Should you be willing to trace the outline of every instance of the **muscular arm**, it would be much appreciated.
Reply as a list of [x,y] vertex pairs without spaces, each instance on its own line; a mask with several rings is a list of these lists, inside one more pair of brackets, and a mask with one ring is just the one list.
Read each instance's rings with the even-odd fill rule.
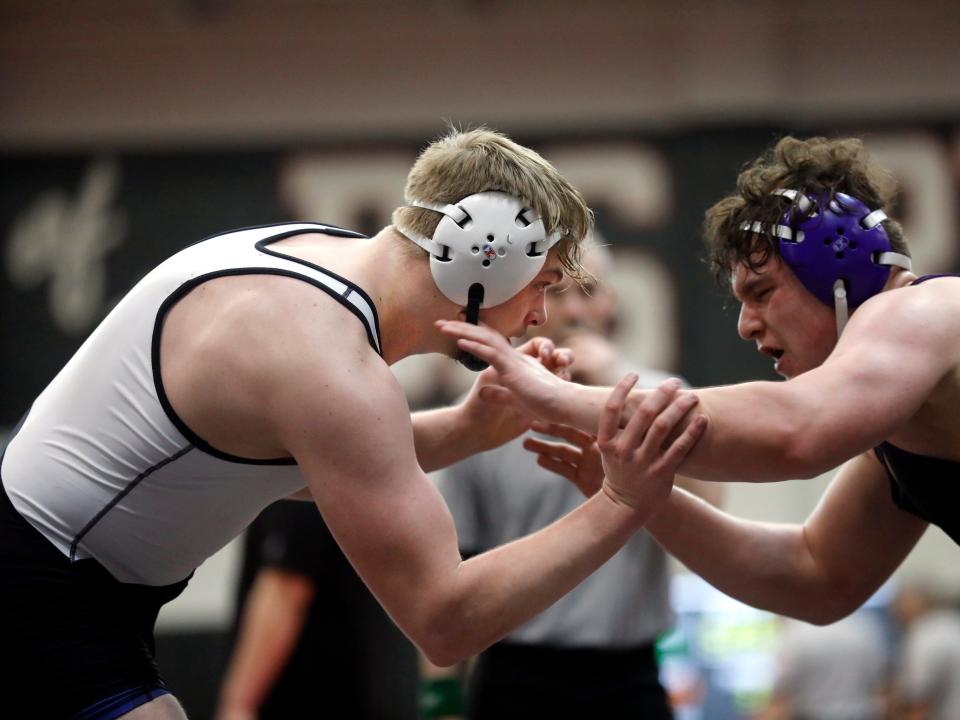
[[464,414],[462,407],[454,406],[416,412],[411,417],[417,459],[422,469],[427,473],[448,466],[469,456],[488,449],[489,444],[481,433],[471,433],[472,423]]
[[[813,477],[878,444],[909,420],[956,364],[956,338],[960,329],[960,300],[923,286],[880,293],[857,310],[831,356],[819,367],[786,382],[755,382],[697,390],[700,412],[710,418],[709,430],[681,468],[682,474],[707,480],[763,481]],[[535,374],[511,358],[507,348],[483,328],[447,323],[441,330],[464,339],[460,346],[496,365],[516,401],[546,419],[593,432],[608,390],[559,382],[542,373]],[[626,408],[624,421],[648,391],[636,390]]]
[[956,363],[954,319],[934,305],[934,297],[920,295],[920,287],[882,294],[858,309],[835,349],[823,365],[786,382],[760,382],[698,390],[701,411],[711,419],[710,429],[681,469],[685,474],[711,480],[760,481],[815,477],[881,442],[910,419]]
[[[498,382],[496,369],[488,369],[479,375],[464,400],[456,406],[417,412],[412,415],[415,447],[418,461],[425,472],[430,472],[453,464],[470,456],[499,446],[517,437],[528,429],[532,418],[529,414],[518,409],[485,401],[481,396],[482,389]],[[561,377],[568,378],[572,355],[567,349],[555,347],[552,341],[543,337],[534,337],[519,348],[517,352],[531,360],[535,357],[540,366]]]
[[860,606],[895,570],[923,534],[927,524],[892,505],[884,469],[872,455],[861,455],[848,462],[835,478],[816,509],[803,525],[784,525],[741,520],[728,515],[675,488],[665,509],[650,520],[646,527],[664,548],[723,592],[753,606],[816,623],[831,623]]
[[682,489],[717,508],[723,508],[726,500],[727,492],[726,485],[719,483],[706,481],[690,478],[679,475],[675,477],[674,486]]
[[558,599],[607,559],[642,525],[646,513],[630,509],[602,492],[564,518],[540,532],[464,562],[460,558],[453,524],[442,498],[420,469],[414,451],[412,425],[403,395],[386,367],[369,349],[331,349],[300,338],[297,348],[319,347],[324,351],[278,354],[272,411],[279,442],[297,459],[326,522],[356,570],[400,628],[438,665],[450,664],[481,650]]
[[235,649],[221,690],[218,717],[227,720],[256,717],[261,705],[292,654],[305,621],[307,610],[315,591],[313,583],[303,575],[285,570],[267,567],[259,572],[250,592],[242,618]]

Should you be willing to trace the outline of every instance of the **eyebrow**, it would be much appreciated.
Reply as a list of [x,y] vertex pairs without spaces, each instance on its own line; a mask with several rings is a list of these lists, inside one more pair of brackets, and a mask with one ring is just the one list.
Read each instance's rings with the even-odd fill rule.
[[549,268],[544,271],[546,274],[551,276],[551,282],[558,283],[562,281],[564,277],[564,273],[560,269],[554,268]]
[[744,297],[750,296],[756,293],[758,286],[764,282],[766,278],[760,275],[753,275],[743,282],[738,289],[734,286],[734,294],[738,299]]

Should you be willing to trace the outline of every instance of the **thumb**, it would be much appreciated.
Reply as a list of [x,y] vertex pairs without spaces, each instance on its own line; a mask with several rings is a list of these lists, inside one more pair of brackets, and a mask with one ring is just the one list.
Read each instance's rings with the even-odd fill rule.
[[491,385],[479,388],[479,397],[483,400],[492,404],[507,405],[515,405],[513,395],[508,389],[501,386]]

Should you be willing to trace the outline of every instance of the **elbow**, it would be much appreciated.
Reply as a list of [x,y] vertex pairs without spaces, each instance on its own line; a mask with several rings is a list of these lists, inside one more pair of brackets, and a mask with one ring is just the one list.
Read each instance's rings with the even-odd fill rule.
[[785,475],[792,479],[814,479],[835,466],[830,459],[825,457],[825,445],[822,439],[818,437],[816,433],[798,427],[789,431],[783,439],[781,444]]
[[422,616],[408,635],[428,661],[438,667],[449,667],[462,662],[476,652],[475,625],[469,622],[467,616],[462,612],[461,603],[446,599],[438,603],[424,603]]
[[431,664],[443,668],[454,666],[465,661],[474,654],[473,650],[461,633],[457,632],[455,627],[438,623],[434,626],[425,629],[415,643],[421,652]]
[[828,603],[813,606],[798,614],[797,618],[812,625],[823,626],[829,625],[839,621],[851,614],[857,607],[856,605],[852,606],[841,604],[833,601]]
[[432,645],[420,644],[418,647],[420,651],[432,665],[441,668],[447,668],[452,667],[466,660],[470,656],[465,654],[457,652],[456,649],[449,648],[442,645]]
[[871,595],[871,589],[846,582],[833,582],[811,594],[809,601],[799,613],[793,613],[796,618],[814,625],[824,626],[832,624],[845,618],[860,608]]

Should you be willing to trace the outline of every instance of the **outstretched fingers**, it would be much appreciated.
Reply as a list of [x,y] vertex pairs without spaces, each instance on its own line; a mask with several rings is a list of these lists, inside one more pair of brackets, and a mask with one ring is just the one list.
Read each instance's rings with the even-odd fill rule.
[[668,496],[672,486],[674,474],[701,436],[706,426],[705,418],[699,416],[686,421],[699,399],[691,393],[680,392],[680,381],[673,379],[662,384],[659,388],[646,394],[622,430],[615,425],[626,399],[627,382],[623,382],[611,394],[600,423],[600,430],[603,440],[598,442],[602,456],[605,475],[604,487],[612,498],[637,510],[644,509],[649,512]]
[[555,459],[572,466],[578,465],[582,457],[583,452],[580,448],[563,443],[557,443],[544,441],[537,438],[527,437],[523,443],[523,447],[527,450],[537,454]]
[[486,327],[458,321],[446,320],[436,320],[435,325],[441,333],[456,338],[458,347],[463,350],[472,354],[490,364],[497,358],[502,351],[513,349],[502,335]]
[[590,446],[594,443],[596,438],[591,434],[570,426],[554,423],[545,422],[540,420],[534,420],[531,424],[531,428],[535,431],[540,433],[557,437],[584,449]]
[[638,374],[629,372],[614,388],[610,394],[605,404],[599,420],[597,440],[600,447],[604,449],[609,447],[619,432],[620,420],[626,400],[638,379]]
[[563,443],[553,443],[534,438],[528,438],[524,443],[525,448],[537,454],[537,464],[547,470],[563,477],[570,481],[584,496],[589,497],[596,493],[602,486],[603,478],[602,464],[598,461],[590,462],[590,453],[593,448],[585,449]]
[[621,433],[619,440],[622,449],[635,448],[639,446],[647,436],[652,426],[656,425],[659,432],[663,424],[659,416],[673,401],[681,386],[680,380],[672,377],[647,395],[635,410]]
[[698,415],[692,419],[684,430],[666,449],[658,463],[661,470],[672,474],[676,473],[682,463],[693,449],[708,426],[707,416]]
[[[643,438],[639,450],[641,458],[647,462],[653,462],[661,452],[669,437],[680,432],[684,418],[699,403],[699,398],[691,393],[680,393],[662,410],[650,424],[646,434]],[[628,443],[627,447],[634,447]]]
[[511,347],[505,338],[497,332],[483,325],[476,325],[454,320],[436,320],[435,325],[443,334],[460,339],[480,343],[494,347]]
[[573,363],[574,358],[573,353],[569,348],[557,347],[550,339],[540,336],[531,339],[518,348],[522,352],[538,359],[540,363],[552,373],[565,380],[569,380],[571,374],[570,367]]

